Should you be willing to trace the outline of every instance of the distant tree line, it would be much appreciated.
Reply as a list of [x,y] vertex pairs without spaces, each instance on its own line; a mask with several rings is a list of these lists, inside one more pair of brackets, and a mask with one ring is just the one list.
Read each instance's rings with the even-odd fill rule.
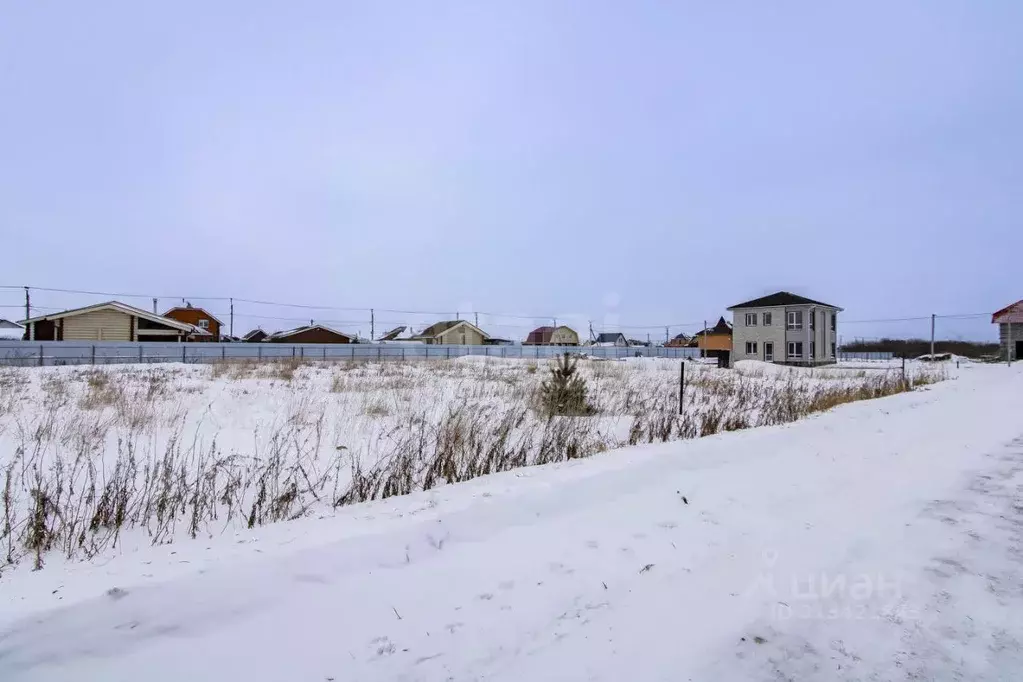
[[[841,350],[851,352],[892,352],[898,357],[916,357],[930,353],[930,341],[925,339],[893,339],[884,338],[876,340],[856,340],[850,343],[844,343]],[[957,340],[935,340],[935,353],[950,353],[966,357],[977,358],[985,356],[998,355],[1000,344]]]

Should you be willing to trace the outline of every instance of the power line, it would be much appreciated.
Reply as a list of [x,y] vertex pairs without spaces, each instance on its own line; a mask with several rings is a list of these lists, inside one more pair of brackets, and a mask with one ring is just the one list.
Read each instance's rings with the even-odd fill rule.
[[[227,297],[195,296],[162,295],[108,292],[55,288],[32,286],[28,286],[31,290],[47,292],[75,294],[105,296],[128,298],[152,298],[187,299],[211,301],[215,300],[226,301],[231,299]],[[27,287],[3,287],[6,288],[18,288],[23,289]]]
[[[230,301],[233,297],[215,296],[194,296],[164,295],[86,290],[52,287],[39,287],[31,286],[26,288],[42,292],[123,298],[158,298],[174,300],[215,301]],[[240,298],[233,298],[234,301],[248,304],[323,311],[364,312],[369,315],[373,309],[369,307],[353,307],[331,306]],[[527,315],[484,311],[472,311],[477,315],[481,315],[491,319],[486,324],[493,326],[515,327],[515,325],[497,323],[496,319],[528,320],[532,322],[574,317],[569,315],[556,316],[544,314]],[[704,326],[700,321],[679,323],[639,325],[601,325],[601,327],[628,330],[646,330],[681,329]],[[931,319],[931,315],[919,316],[849,320],[842,319],[841,324],[878,324],[902,322],[919,322]],[[440,316],[452,316],[452,311],[402,310],[376,308],[377,313],[407,315]],[[936,319],[952,320],[957,319],[965,320],[990,316],[989,312],[974,313],[959,313],[936,315]],[[235,315],[263,319],[273,319],[285,321],[303,321],[307,318],[261,315],[236,311]],[[363,324],[367,320],[332,320],[336,324]],[[14,285],[0,285],[2,290],[21,290],[27,287]],[[32,306],[40,310],[60,310],[60,308],[44,306]],[[407,321],[390,322],[381,320],[379,324],[407,324]],[[15,308],[21,305],[0,305],[0,308]]]

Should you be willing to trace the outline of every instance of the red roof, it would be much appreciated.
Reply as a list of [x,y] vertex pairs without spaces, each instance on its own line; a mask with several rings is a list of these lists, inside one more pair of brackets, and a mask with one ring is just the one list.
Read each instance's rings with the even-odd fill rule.
[[550,343],[555,328],[551,326],[542,326],[530,332],[525,343],[528,344],[545,344]]
[[1005,324],[1009,323],[1018,324],[1023,324],[1023,299],[996,312],[992,316],[992,323],[999,324]]

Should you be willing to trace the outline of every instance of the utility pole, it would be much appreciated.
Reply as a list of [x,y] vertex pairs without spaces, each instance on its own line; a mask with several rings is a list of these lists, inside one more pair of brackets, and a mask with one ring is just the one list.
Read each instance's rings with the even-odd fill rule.
[[930,353],[930,358],[933,362],[935,351],[935,320],[936,316],[932,312],[931,321],[931,330]]
[[475,313],[474,314],[474,323],[477,328],[479,327],[478,314],[478,312],[477,312]]
[[229,333],[233,338],[234,334],[233,330],[234,316],[233,297],[229,298],[230,304],[230,320]]
[[152,302],[153,314],[159,314],[157,313],[158,307],[158,299],[157,297],[153,297]]
[[371,329],[370,340],[374,340],[375,336],[375,313],[374,309],[370,309],[371,315]]
[[670,341],[669,336],[669,328],[667,325],[665,328],[665,342],[666,346]]
[[31,318],[30,305],[30,290],[28,286],[25,286],[25,318],[26,320]]
[[706,358],[707,329],[707,322],[705,318],[704,323],[704,327],[701,333],[702,338],[698,339],[698,344],[701,349],[701,358]]
[[589,331],[590,339],[591,341],[595,341],[595,337],[593,332],[593,328],[592,321],[589,321]]

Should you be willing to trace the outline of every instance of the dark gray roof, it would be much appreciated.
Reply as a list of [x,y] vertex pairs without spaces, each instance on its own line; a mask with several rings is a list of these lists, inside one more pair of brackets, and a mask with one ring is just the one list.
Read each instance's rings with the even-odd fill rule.
[[721,316],[714,327],[699,331],[693,336],[700,336],[710,334],[732,334],[732,326]]
[[394,340],[401,334],[406,331],[406,326],[402,325],[388,331],[381,336],[378,340],[387,341]]
[[792,305],[816,305],[839,309],[838,306],[825,303],[787,292],[782,291],[728,307],[727,310]]
[[620,332],[605,332],[597,335],[596,340],[597,343],[602,343],[615,342],[625,336]]

